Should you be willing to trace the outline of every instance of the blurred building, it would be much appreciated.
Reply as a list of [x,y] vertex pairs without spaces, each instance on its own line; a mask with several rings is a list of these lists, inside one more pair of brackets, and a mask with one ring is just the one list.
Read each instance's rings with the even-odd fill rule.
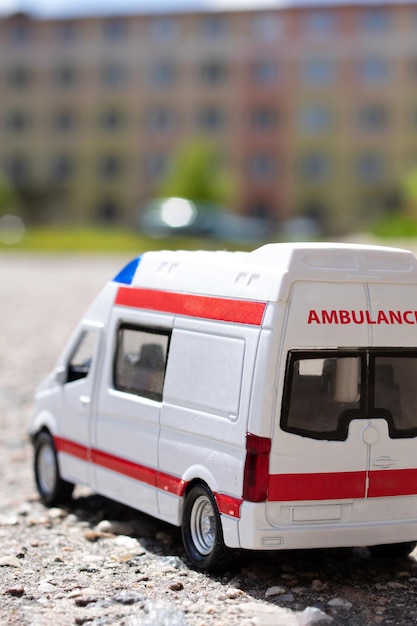
[[323,222],[335,233],[394,206],[406,172],[417,160],[417,3],[388,2],[303,6],[278,9],[75,18],[71,19],[37,19],[21,13],[0,19],[0,166],[17,186],[28,207],[48,217],[68,218],[74,211],[78,220],[131,223],[137,207],[156,194],[179,148],[202,135],[217,143],[224,166],[237,183],[233,209],[245,215],[270,217],[278,222],[289,217],[312,217]]

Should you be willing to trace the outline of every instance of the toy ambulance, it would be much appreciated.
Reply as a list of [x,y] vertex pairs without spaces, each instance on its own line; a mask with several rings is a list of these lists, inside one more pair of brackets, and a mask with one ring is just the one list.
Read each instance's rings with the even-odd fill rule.
[[125,267],[101,292],[79,324],[55,368],[36,393],[36,408],[30,430],[34,446],[34,467],[38,491],[47,506],[69,499],[74,484],[88,485],[97,492],[182,528],[184,545],[192,565],[209,571],[222,566],[231,549],[274,550],[358,546],[370,546],[374,552],[403,557],[414,548],[417,537],[417,261],[411,252],[377,246],[304,244],[269,244],[250,252],[161,251],[144,253]]

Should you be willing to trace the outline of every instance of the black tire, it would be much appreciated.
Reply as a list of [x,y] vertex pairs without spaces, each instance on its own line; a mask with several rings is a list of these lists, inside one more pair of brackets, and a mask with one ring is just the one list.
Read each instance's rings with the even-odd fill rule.
[[389,544],[385,544],[373,546],[369,546],[368,548],[372,555],[377,558],[386,559],[398,559],[405,558],[413,551],[417,544],[417,542],[402,542],[404,543]]
[[220,515],[212,492],[204,484],[199,484],[191,488],[185,499],[182,523],[182,536],[185,549],[190,560],[195,567],[212,572],[223,569],[228,561],[229,552],[224,543]]
[[68,503],[71,499],[74,485],[62,479],[60,475],[58,461],[55,447],[52,438],[49,433],[43,432],[36,437],[34,444],[34,469],[36,485],[41,498],[45,505],[50,506]]

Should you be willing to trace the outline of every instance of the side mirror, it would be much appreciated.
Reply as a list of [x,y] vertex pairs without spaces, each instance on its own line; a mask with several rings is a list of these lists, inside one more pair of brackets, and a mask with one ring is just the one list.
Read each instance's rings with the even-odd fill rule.
[[66,368],[63,366],[59,366],[55,369],[54,374],[54,380],[55,380],[57,384],[62,385],[66,382]]

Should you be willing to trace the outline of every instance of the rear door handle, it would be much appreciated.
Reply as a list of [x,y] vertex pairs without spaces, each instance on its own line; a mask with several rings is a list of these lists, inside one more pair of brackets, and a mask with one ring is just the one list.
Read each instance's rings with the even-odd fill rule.
[[377,467],[382,469],[391,467],[397,463],[396,460],[391,458],[391,457],[386,456],[382,456],[378,458],[377,458],[372,461],[372,465],[373,467]]
[[90,403],[90,398],[89,396],[81,395],[79,399],[82,407],[87,407]]

